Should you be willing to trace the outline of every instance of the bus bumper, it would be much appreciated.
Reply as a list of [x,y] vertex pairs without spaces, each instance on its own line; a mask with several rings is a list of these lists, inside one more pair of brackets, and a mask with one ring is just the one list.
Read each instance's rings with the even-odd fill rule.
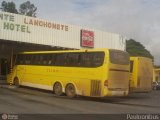
[[105,90],[107,91],[103,91],[105,92],[104,95],[107,96],[112,96],[110,97],[114,96],[118,96],[116,97],[123,96],[127,96],[129,92],[127,91],[129,90],[119,90],[121,91],[115,90]]

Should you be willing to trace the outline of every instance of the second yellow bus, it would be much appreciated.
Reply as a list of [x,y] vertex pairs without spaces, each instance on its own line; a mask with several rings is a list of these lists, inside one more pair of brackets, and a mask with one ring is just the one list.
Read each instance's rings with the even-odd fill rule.
[[152,59],[144,57],[130,57],[130,92],[148,92],[152,90],[153,72],[153,70]]

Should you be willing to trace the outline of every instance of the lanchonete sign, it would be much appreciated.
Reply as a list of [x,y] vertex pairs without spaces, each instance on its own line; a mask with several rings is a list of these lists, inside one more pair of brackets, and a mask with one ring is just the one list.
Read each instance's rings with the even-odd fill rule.
[[4,21],[3,25],[3,29],[6,30],[8,30],[20,32],[31,33],[31,30],[28,25],[36,26],[39,27],[43,27],[51,29],[61,30],[64,31],[68,31],[68,27],[67,25],[59,24],[54,23],[45,21],[30,17],[26,18],[28,17],[24,17],[22,21],[24,23],[18,23],[17,24],[15,15],[6,14],[4,13],[0,13],[0,20],[3,20]]

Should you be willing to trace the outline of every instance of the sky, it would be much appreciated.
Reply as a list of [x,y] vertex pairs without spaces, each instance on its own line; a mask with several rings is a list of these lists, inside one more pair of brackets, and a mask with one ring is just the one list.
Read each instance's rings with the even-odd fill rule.
[[[55,21],[70,24],[78,25],[96,29],[109,32],[117,33],[127,37],[127,39],[134,39],[137,41],[142,43],[151,53],[154,56],[156,65],[160,65],[160,0],[30,0],[30,2],[34,4],[37,8],[37,17],[39,18],[46,19],[50,21]],[[4,0],[8,2],[13,1],[16,5],[18,9],[20,4],[27,1],[28,0]],[[0,0],[1,3],[3,0]]]

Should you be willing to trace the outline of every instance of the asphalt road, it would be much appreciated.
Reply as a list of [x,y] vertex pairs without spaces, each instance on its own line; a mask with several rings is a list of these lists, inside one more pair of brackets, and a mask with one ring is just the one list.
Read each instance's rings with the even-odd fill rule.
[[0,89],[0,113],[21,114],[126,114],[130,113],[148,114],[152,113],[156,114],[160,114],[160,91],[153,91],[150,93],[142,93],[132,94],[127,97],[109,98],[105,98],[101,99],[97,98],[79,97],[78,98],[70,99],[65,96],[59,97],[54,96],[51,92],[34,89],[24,87],[18,88],[13,87],[1,86]]

